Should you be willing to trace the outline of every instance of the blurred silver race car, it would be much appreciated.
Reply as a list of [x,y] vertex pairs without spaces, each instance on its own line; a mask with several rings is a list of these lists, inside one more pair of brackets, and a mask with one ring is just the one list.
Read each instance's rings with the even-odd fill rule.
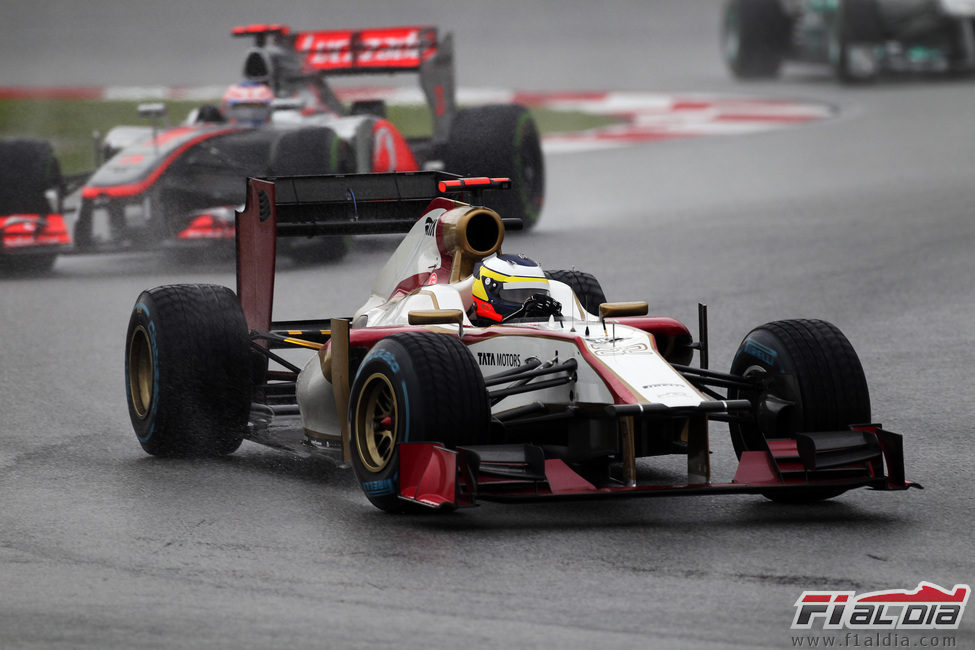
[[[872,422],[867,384],[855,351],[837,327],[820,320],[779,320],[753,329],[743,340],[728,373],[709,369],[706,312],[702,306],[698,341],[675,319],[648,315],[646,302],[607,302],[597,279],[581,271],[545,271],[527,256],[501,252],[506,222],[483,204],[479,191],[510,186],[509,179],[462,178],[440,172],[250,179],[246,208],[238,214],[238,291],[211,285],[168,285],[142,292],[133,307],[126,340],[125,382],[131,422],[143,450],[156,456],[232,454],[244,439],[305,454],[325,455],[352,466],[368,500],[384,511],[424,507],[453,509],[485,500],[517,502],[695,494],[759,493],[781,501],[818,501],[854,488],[906,490],[901,437]],[[406,236],[376,277],[370,297],[350,317],[299,321],[272,320],[276,242],[283,237],[406,232]],[[739,462],[732,479],[712,483],[709,438],[712,422],[727,422]],[[638,457],[685,456],[686,478],[652,477],[637,465]],[[473,205],[449,197],[459,190],[473,195]],[[697,351],[700,365],[689,365]]]
[[725,0],[721,34],[722,54],[731,72],[740,79],[775,77],[785,61],[828,64],[840,80],[847,82],[868,81],[885,72],[971,72],[975,67],[975,0]]
[[[69,243],[78,252],[223,246],[231,253],[234,239],[234,211],[243,203],[247,176],[388,172],[446,168],[469,174],[511,177],[514,191],[496,198],[493,206],[532,227],[540,217],[544,194],[544,166],[538,131],[528,109],[517,105],[494,105],[457,108],[452,38],[427,25],[330,31],[293,31],[284,25],[250,25],[233,29],[234,35],[254,40],[244,60],[242,80],[228,87],[220,106],[200,105],[181,125],[167,126],[165,104],[144,104],[138,108],[154,125],[114,127],[100,144],[102,162],[94,172],[74,181],[80,188],[80,203],[69,239],[60,209],[45,209],[44,193],[63,185],[50,146],[42,142],[0,142],[0,180],[8,184],[0,193],[0,233],[12,233],[0,241],[0,263],[48,268]],[[337,76],[416,73],[429,108],[432,130],[430,137],[407,138],[387,119],[384,101],[365,98],[344,106],[326,80]],[[288,242],[288,254],[314,260],[334,258],[345,253],[343,237]],[[24,239],[24,227],[47,238]],[[57,244],[48,243],[48,234],[57,231]]]

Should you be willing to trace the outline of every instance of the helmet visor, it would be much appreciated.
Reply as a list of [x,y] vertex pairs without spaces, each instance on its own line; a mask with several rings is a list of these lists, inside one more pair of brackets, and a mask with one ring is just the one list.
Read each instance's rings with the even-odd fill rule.
[[549,295],[549,286],[547,282],[543,281],[533,282],[530,281],[526,282],[507,282],[503,284],[498,296],[505,302],[522,304],[530,297],[537,294]]
[[228,112],[230,118],[237,121],[257,124],[265,122],[270,118],[271,112],[271,105],[264,103],[237,103],[229,107]]

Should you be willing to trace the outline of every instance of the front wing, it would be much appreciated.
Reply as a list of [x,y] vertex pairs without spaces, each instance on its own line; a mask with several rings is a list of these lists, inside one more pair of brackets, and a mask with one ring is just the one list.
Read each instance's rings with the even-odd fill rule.
[[433,508],[455,508],[475,505],[477,500],[503,502],[532,502],[632,497],[726,494],[758,494],[800,497],[864,487],[880,490],[901,490],[921,486],[904,479],[902,437],[876,425],[854,426],[849,431],[800,434],[796,439],[769,440],[767,450],[743,452],[734,478],[728,483],[694,482],[679,484],[628,484],[622,481],[615,485],[597,488],[561,459],[545,458],[541,449],[530,445],[448,449],[436,443],[400,443],[400,458],[399,497],[406,501]]
[[0,254],[14,255],[19,254],[54,253],[61,252],[71,243],[63,214],[14,214],[0,217]]

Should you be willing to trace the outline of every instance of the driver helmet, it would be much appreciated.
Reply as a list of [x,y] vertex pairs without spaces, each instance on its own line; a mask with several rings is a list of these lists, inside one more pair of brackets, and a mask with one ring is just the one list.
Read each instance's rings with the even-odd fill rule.
[[540,266],[533,260],[523,255],[507,255],[498,253],[490,256],[477,263],[474,268],[474,281],[472,289],[473,303],[477,318],[484,321],[499,322],[519,310],[527,299],[535,295],[550,296],[549,282]]
[[222,110],[227,120],[232,124],[258,126],[270,121],[274,94],[266,84],[255,82],[244,81],[230,86],[225,93],[222,100]]

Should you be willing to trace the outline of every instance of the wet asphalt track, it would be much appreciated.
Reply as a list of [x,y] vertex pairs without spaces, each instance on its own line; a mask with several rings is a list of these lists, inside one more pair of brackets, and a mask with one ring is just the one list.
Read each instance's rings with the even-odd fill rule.
[[[947,587],[974,581],[971,415],[975,300],[975,119],[972,80],[901,81],[844,90],[815,70],[791,70],[781,82],[740,85],[728,79],[716,55],[717,2],[673,2],[387,3],[259,3],[214,19],[210,3],[158,3],[138,12],[121,2],[15,2],[16,16],[0,47],[1,83],[222,83],[237,71],[239,46],[224,35],[236,23],[271,20],[307,27],[431,22],[456,32],[461,84],[536,89],[630,89],[733,92],[826,100],[841,108],[837,120],[767,135],[661,143],[609,152],[550,157],[547,211],[537,232],[509,238],[505,250],[529,253],[549,268],[577,267],[597,274],[611,299],[648,299],[654,312],[694,323],[697,300],[710,304],[713,367],[727,367],[738,342],[751,326],[782,317],[820,317],[840,325],[858,350],[870,382],[875,420],[905,435],[908,475],[928,489],[894,494],[859,491],[813,507],[784,507],[753,497],[668,499],[580,505],[508,507],[493,505],[444,517],[390,517],[370,508],[348,472],[250,445],[221,461],[158,460],[143,455],[128,424],[122,385],[123,339],[129,311],[139,290],[161,283],[206,281],[234,284],[229,264],[181,270],[138,256],[64,258],[46,278],[0,281],[0,648],[348,647],[791,648],[793,603],[803,589],[911,589],[924,579]],[[373,270],[390,250],[389,242],[364,243],[340,265],[285,272],[278,289],[282,317],[348,313],[364,298]],[[728,478],[734,470],[729,443],[713,435],[714,478]],[[970,613],[955,636],[957,648],[975,646],[975,617]],[[677,465],[647,462],[641,471],[667,476]]]

